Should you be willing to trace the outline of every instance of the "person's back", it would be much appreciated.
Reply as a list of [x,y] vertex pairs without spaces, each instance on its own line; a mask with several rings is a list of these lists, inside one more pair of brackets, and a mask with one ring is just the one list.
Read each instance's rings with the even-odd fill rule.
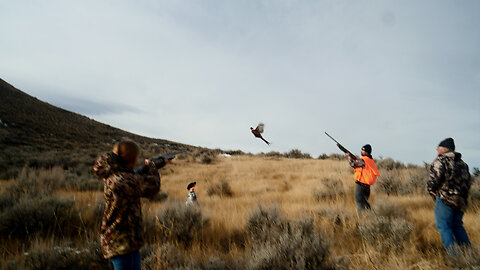
[[438,195],[443,202],[451,207],[455,208],[464,212],[467,208],[468,194],[471,184],[471,178],[468,166],[461,158],[461,154],[453,151],[447,151],[436,158],[431,167],[431,174],[433,178],[437,178],[436,182],[432,182],[438,187],[430,187],[430,190],[434,189],[438,190]]
[[104,184],[105,211],[102,219],[101,234],[101,241],[102,251],[105,258],[111,259],[115,266],[116,259],[129,254],[135,254],[138,258],[132,259],[139,263],[139,255],[138,251],[143,244],[142,214],[141,207],[141,197],[151,197],[160,191],[160,179],[157,168],[153,162],[149,162],[147,170],[141,174],[135,174],[133,170],[138,154],[138,148],[134,142],[126,141],[119,144],[114,148],[113,152],[101,155],[94,164],[94,172],[98,177],[103,179]]
[[471,244],[466,231],[463,226],[463,216],[467,207],[468,193],[472,182],[470,174],[468,170],[468,166],[461,158],[461,154],[456,152],[453,138],[447,138],[441,142],[437,148],[437,156],[430,167],[430,177],[427,183],[427,189],[429,193],[435,201],[435,207],[434,209],[436,226],[440,234],[444,246],[448,253],[455,256],[455,244],[462,246],[470,246]]

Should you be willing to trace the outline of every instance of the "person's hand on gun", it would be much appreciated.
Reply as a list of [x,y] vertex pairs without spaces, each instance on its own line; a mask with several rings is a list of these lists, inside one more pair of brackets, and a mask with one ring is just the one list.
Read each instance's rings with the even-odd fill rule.
[[[159,163],[157,160],[157,163],[153,161],[150,159],[145,159],[145,165],[148,166],[150,164],[152,164],[158,167],[157,164]],[[163,158],[162,162],[163,161],[162,165],[163,165],[167,164],[169,160],[165,157],[163,157]]]

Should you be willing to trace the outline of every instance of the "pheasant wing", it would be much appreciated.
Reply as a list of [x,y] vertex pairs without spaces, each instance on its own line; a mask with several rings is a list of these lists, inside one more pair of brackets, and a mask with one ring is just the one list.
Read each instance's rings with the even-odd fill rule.
[[264,131],[264,125],[263,123],[259,123],[255,130],[259,132],[259,133],[263,133]]

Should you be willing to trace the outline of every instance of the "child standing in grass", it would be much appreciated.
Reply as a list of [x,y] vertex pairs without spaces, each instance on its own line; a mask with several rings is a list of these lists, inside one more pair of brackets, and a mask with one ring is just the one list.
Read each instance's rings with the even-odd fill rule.
[[142,171],[138,173],[133,172],[139,153],[139,147],[134,141],[126,140],[115,145],[112,152],[101,155],[95,163],[93,169],[95,174],[104,181],[104,196],[106,206],[102,221],[101,232],[101,244],[104,257],[111,260],[115,270],[122,269],[141,269],[141,262],[139,250],[142,246],[144,241],[143,236],[141,202],[141,197],[151,197],[158,193],[160,189],[160,177],[157,170],[166,164],[167,160],[164,159],[159,162],[152,162],[149,160],[145,160],[145,165]]

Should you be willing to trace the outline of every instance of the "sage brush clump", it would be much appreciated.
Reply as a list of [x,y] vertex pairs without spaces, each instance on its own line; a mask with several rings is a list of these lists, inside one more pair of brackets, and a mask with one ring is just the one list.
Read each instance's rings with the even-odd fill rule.
[[74,270],[93,269],[113,269],[111,263],[103,258],[101,251],[100,245],[96,240],[95,242],[89,241],[86,247],[82,248],[74,248],[67,246],[56,246],[52,248],[48,248],[36,246],[24,255],[21,262],[15,263],[15,268],[12,264],[11,268],[28,269],[70,269]]
[[254,212],[247,222],[247,228],[251,245],[251,249],[250,256],[246,258],[247,269],[333,269],[341,267],[329,259],[329,245],[324,236],[322,236],[314,231],[313,219],[309,218],[293,221],[285,220],[280,214],[278,208],[265,208],[260,206],[258,210]]
[[200,209],[196,207],[189,207],[182,204],[178,203],[176,204],[171,204],[166,206],[163,211],[158,217],[158,224],[160,228],[162,238],[181,244],[186,247],[189,247],[194,239],[201,234],[202,228],[208,224],[208,220],[203,218]]
[[405,244],[414,228],[413,224],[401,218],[390,218],[383,216],[379,216],[372,214],[366,216],[362,222],[357,225],[357,232],[361,239],[373,246],[379,251],[385,254],[392,252],[397,252],[403,250]]
[[323,184],[323,189],[319,190],[314,190],[313,195],[315,199],[316,200],[320,202],[326,200],[333,199],[341,197],[345,197],[345,190],[343,185],[341,181],[336,179],[326,178],[323,179],[319,181]]
[[233,192],[229,184],[226,180],[223,180],[219,182],[219,183],[211,185],[207,190],[207,194],[210,196],[216,195],[220,196],[231,197],[233,196]]
[[26,238],[33,235],[37,235],[46,236],[50,234],[63,235],[61,236],[75,235],[81,223],[79,217],[79,213],[73,208],[74,200],[68,199],[53,197],[46,197],[42,198],[23,198],[18,203],[2,212],[0,216],[0,236],[19,238]]

